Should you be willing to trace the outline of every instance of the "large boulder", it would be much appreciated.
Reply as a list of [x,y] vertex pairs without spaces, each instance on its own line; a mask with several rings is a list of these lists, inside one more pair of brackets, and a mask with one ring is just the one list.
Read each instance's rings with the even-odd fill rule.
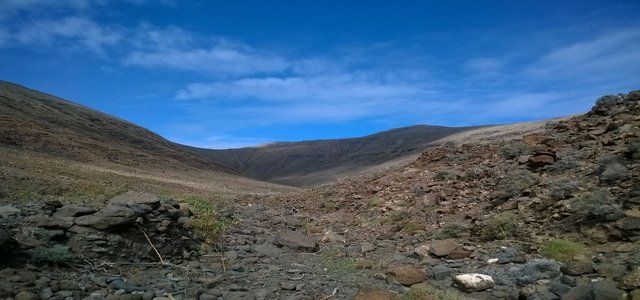
[[275,242],[277,245],[284,246],[297,250],[313,252],[317,251],[319,246],[315,239],[299,232],[295,231],[286,230],[286,231],[279,232],[276,236]]
[[52,216],[59,219],[63,219],[69,217],[77,217],[81,216],[95,213],[97,210],[93,208],[81,205],[69,204],[71,205],[65,205],[58,209],[56,213]]
[[468,274],[463,274],[455,276],[454,279],[455,284],[459,286],[463,291],[468,292],[477,292],[486,290],[494,287],[495,283],[492,277],[488,275],[475,273],[470,273]]
[[444,239],[446,240],[441,240],[433,241],[430,245],[429,251],[434,255],[438,257],[443,257],[448,255],[458,247],[458,246],[454,239]]
[[121,226],[131,224],[135,221],[136,215],[134,211],[128,207],[113,205],[115,206],[109,206],[93,214],[79,217],[75,219],[75,224],[83,226],[89,226],[101,230],[107,230],[114,229]]

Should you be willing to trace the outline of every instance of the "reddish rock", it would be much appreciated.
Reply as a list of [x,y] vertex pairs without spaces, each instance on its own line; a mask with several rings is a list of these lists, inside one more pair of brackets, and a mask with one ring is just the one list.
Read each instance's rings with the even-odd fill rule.
[[389,268],[386,273],[394,280],[400,284],[407,286],[426,281],[427,279],[427,274],[422,270],[413,265],[400,265]]

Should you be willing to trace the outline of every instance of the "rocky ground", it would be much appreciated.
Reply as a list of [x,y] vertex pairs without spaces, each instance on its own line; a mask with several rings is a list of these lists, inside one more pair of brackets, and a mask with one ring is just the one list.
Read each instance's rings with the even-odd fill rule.
[[269,195],[242,195],[214,210],[203,199],[163,199],[147,193],[127,193],[110,200],[106,205],[47,202],[2,203],[0,210],[0,298],[26,299],[403,299],[640,299],[640,92],[601,98],[589,114],[548,124],[546,131],[510,141],[466,144],[450,143],[426,150],[416,161],[399,169],[347,180],[296,193]]

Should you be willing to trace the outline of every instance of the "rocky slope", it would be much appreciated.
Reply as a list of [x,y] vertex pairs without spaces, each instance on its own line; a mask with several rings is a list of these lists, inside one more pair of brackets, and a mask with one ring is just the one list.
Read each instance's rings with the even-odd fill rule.
[[[143,194],[130,193],[114,198],[106,205],[81,205],[66,203],[16,202],[0,207],[2,262],[0,296],[27,299],[93,298],[103,299],[517,299],[640,299],[640,168],[640,92],[600,98],[590,113],[548,124],[546,130],[516,140],[466,144],[449,143],[426,150],[415,162],[403,167],[298,192],[263,195],[239,195],[220,205],[215,215],[207,200],[188,198],[174,200]],[[215,242],[209,238],[221,232]]]

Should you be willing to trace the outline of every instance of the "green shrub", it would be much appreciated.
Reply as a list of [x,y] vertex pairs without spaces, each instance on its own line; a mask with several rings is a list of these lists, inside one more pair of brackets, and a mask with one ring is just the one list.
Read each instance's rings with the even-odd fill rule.
[[477,180],[482,178],[485,174],[484,169],[480,167],[472,167],[465,170],[464,178],[470,180]]
[[369,201],[369,203],[373,206],[378,207],[384,204],[385,200],[382,198],[377,196],[373,196]]
[[192,222],[191,224],[199,236],[204,239],[205,244],[212,244],[219,234],[223,232],[236,222],[236,219],[227,217],[221,218],[216,217],[216,211],[214,206],[211,202],[199,197],[191,196],[184,199],[189,206],[193,213]]
[[460,300],[465,299],[463,295],[455,289],[451,288],[444,289],[439,289],[430,285],[426,283],[421,283],[411,286],[410,290],[401,298],[404,300]]
[[60,263],[67,261],[71,257],[70,247],[57,244],[50,247],[37,247],[31,250],[30,251],[31,258],[37,262]]
[[518,197],[522,196],[523,192],[528,189],[534,185],[539,182],[539,177],[535,174],[527,170],[516,170],[511,172],[506,176],[504,186],[506,196],[511,198]]
[[551,199],[556,200],[561,200],[570,198],[573,194],[578,188],[577,184],[573,180],[562,178],[558,180],[551,183],[548,188]]
[[563,262],[569,261],[574,257],[578,255],[583,255],[587,253],[587,248],[585,245],[567,240],[561,239],[552,239],[545,242],[541,245],[539,250],[540,254],[548,258]]
[[484,237],[489,240],[504,239],[516,237],[520,234],[520,225],[518,222],[518,218],[515,214],[508,212],[504,212],[496,215],[491,219],[485,222]]
[[513,159],[525,154],[529,153],[532,149],[533,148],[529,145],[525,143],[520,141],[515,141],[517,142],[512,142],[504,145],[503,147],[502,145],[501,151],[502,155],[507,159]]

